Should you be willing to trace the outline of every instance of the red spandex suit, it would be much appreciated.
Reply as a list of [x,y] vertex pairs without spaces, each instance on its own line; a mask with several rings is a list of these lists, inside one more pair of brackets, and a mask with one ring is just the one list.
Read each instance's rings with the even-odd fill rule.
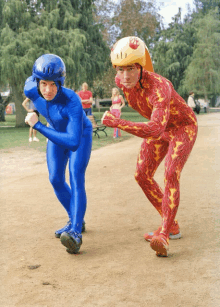
[[[179,184],[181,172],[187,160],[195,142],[197,134],[197,122],[195,114],[192,110],[174,89],[172,83],[165,78],[153,72],[153,70],[148,51],[143,41],[138,38],[130,37],[126,37],[117,42],[112,51],[111,56],[113,65],[121,67],[133,65],[141,69],[139,82],[133,88],[126,88],[121,82],[120,78],[116,74],[116,83],[123,91],[128,104],[145,118],[149,120],[148,122],[138,123],[116,118],[111,112],[106,112],[103,117],[103,123],[108,126],[118,128],[139,137],[143,138],[143,140],[137,162],[135,178],[142,189],[146,196],[162,217],[162,226],[150,236],[151,246],[156,252],[156,256],[167,256],[169,241],[169,235],[173,227],[180,229],[175,218],[179,204],[180,198],[180,188]],[[153,177],[158,167],[165,157],[165,188],[163,192]],[[136,46],[144,48],[137,53],[138,48],[133,48],[135,40]]]

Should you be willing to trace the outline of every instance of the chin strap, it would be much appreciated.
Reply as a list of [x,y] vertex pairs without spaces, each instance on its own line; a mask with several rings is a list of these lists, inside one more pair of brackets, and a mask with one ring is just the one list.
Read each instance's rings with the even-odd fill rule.
[[141,65],[141,69],[140,76],[139,83],[142,89],[143,89],[142,82],[141,84],[143,70],[142,66]]

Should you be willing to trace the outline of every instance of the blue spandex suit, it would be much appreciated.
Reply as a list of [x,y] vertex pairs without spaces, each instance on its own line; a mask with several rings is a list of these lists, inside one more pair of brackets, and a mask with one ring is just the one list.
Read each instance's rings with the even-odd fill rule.
[[[26,82],[24,90],[25,96],[32,100],[36,108],[46,119],[50,126],[48,128],[39,121],[32,127],[48,138],[47,151],[47,162],[49,173],[49,178],[57,197],[67,212],[70,220],[69,227],[70,232],[75,233],[80,237],[84,217],[86,209],[85,172],[90,158],[92,143],[92,124],[83,111],[79,97],[71,90],[59,85],[57,94],[53,100],[48,101],[41,97],[38,91],[38,83],[31,76]],[[65,179],[65,172],[68,159],[69,159],[70,188]]]

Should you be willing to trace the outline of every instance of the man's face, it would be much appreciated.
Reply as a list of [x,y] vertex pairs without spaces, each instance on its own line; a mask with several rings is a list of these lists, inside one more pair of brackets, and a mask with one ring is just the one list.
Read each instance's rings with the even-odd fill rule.
[[85,84],[82,85],[82,90],[85,91],[89,90],[88,89],[88,86]]
[[139,68],[134,64],[127,66],[117,66],[116,68],[117,74],[116,76],[120,79],[120,83],[129,89],[133,88],[138,82],[140,78],[140,68]]
[[54,81],[50,81],[40,80],[39,87],[39,89],[42,95],[46,100],[50,101],[54,99],[57,93],[57,87]]

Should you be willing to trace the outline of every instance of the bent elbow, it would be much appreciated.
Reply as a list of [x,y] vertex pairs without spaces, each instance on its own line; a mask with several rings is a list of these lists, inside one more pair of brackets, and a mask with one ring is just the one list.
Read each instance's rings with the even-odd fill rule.
[[148,128],[150,128],[150,136],[154,138],[158,138],[164,133],[166,126],[161,126],[163,125],[153,122],[155,123],[149,123]]

